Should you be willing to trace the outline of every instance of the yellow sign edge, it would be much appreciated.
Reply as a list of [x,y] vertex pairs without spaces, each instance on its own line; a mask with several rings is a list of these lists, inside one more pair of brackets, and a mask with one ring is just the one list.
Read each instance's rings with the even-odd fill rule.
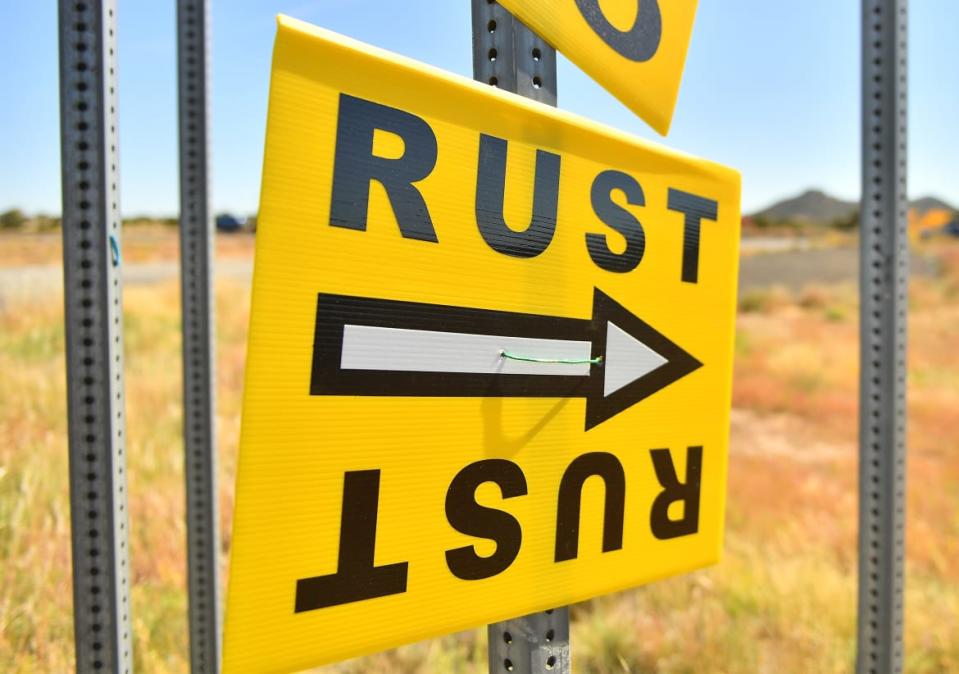
[[474,80],[429,64],[360,41],[283,14],[278,14],[276,18],[279,30],[287,30],[322,39],[334,50],[349,50],[355,58],[375,60],[379,66],[386,65],[404,71],[429,76],[468,95],[498,98],[509,106],[523,108],[530,112],[552,118],[556,123],[577,128],[600,136],[605,140],[627,144],[637,149],[660,153],[672,159],[690,163],[686,166],[691,172],[704,173],[700,167],[706,168],[709,173],[723,173],[722,180],[741,181],[739,172],[725,165],[645,139],[632,135],[586,117],[545,104]]

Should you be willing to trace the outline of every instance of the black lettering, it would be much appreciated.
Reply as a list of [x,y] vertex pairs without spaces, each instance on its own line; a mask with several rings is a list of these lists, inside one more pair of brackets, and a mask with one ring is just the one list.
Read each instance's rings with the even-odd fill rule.
[[409,563],[405,562],[376,567],[374,561],[380,470],[345,472],[340,532],[340,542],[337,573],[296,580],[295,613],[406,592]]
[[701,223],[703,219],[715,221],[718,215],[718,202],[675,189],[670,187],[668,194],[668,209],[685,214],[684,234],[684,242],[682,264],[682,281],[689,283],[698,283]]
[[[650,451],[657,479],[664,490],[656,496],[652,506],[650,518],[651,531],[656,538],[662,540],[695,534],[698,530],[703,447],[693,446],[687,449],[686,474],[685,484],[679,481],[670,451],[666,449],[655,449]],[[668,510],[671,503],[683,501],[683,517],[678,520],[669,519]]]
[[516,231],[508,227],[503,216],[507,154],[507,140],[481,133],[480,142],[475,209],[477,225],[483,238],[492,249],[503,254],[521,258],[530,258],[541,254],[551,243],[556,227],[561,156],[542,150],[537,150],[534,183],[533,205],[531,223],[525,231]]
[[634,178],[623,172],[608,170],[599,174],[594,181],[591,190],[591,202],[593,210],[602,221],[626,238],[626,249],[620,254],[613,253],[609,248],[606,235],[591,233],[586,234],[586,242],[588,253],[595,264],[606,271],[624,273],[633,270],[643,258],[646,242],[644,229],[640,221],[624,208],[612,201],[611,192],[617,189],[622,191],[628,204],[640,206],[645,206],[645,197],[641,186]]
[[576,4],[584,18],[593,30],[613,49],[623,57],[636,62],[645,62],[652,58],[657,52],[662,36],[662,19],[658,0],[637,0],[638,7],[636,20],[628,31],[621,31],[611,24],[601,9],[599,0],[576,0]]
[[[431,174],[437,159],[437,142],[433,131],[424,120],[410,113],[341,93],[339,107],[330,216],[330,226],[366,231],[370,184],[374,180],[384,186],[403,237],[433,242],[438,241],[427,206],[420,192],[412,185]],[[393,159],[373,155],[374,132],[378,129],[395,134],[402,138],[404,145],[403,156]]]
[[488,557],[481,557],[476,554],[474,545],[448,550],[446,556],[448,566],[453,575],[464,580],[479,580],[499,574],[511,565],[520,550],[522,535],[521,525],[513,516],[503,511],[478,505],[475,500],[475,492],[478,486],[486,482],[494,482],[499,486],[504,499],[525,495],[527,491],[527,483],[520,467],[514,463],[503,459],[487,459],[470,464],[460,471],[451,482],[446,499],[446,516],[453,528],[462,533],[496,541],[496,551]]
[[625,498],[625,476],[621,463],[614,455],[603,452],[593,452],[578,457],[569,465],[561,480],[558,497],[555,553],[554,560],[558,562],[574,559],[578,556],[581,502],[583,485],[590,476],[598,476],[603,479],[605,487],[605,500],[602,551],[607,552],[621,549],[623,544]]

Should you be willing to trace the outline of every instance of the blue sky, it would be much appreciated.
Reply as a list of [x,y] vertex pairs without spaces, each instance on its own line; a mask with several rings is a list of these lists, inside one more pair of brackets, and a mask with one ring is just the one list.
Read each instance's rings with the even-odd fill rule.
[[[701,0],[672,131],[664,140],[565,59],[559,63],[559,106],[644,137],[738,168],[743,174],[743,205],[747,212],[808,187],[819,187],[847,199],[859,198],[859,1],[809,0],[800,3],[762,0]],[[467,76],[471,74],[469,0],[213,0],[212,198],[216,211],[256,212],[275,14],[281,12]],[[0,44],[0,84],[7,95],[0,111],[0,211],[16,205],[30,212],[60,212],[56,2],[0,2],[0,23],[7,28]],[[175,2],[119,2],[121,190],[124,214],[173,215],[177,208]],[[923,0],[911,4],[910,47],[910,191],[913,196],[933,194],[959,205],[959,40],[955,40],[959,4],[951,0]]]

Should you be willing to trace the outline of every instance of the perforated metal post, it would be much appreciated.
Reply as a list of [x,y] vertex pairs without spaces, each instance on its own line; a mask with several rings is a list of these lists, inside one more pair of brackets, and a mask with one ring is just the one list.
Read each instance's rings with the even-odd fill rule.
[[216,467],[213,292],[213,229],[208,199],[208,59],[209,0],[177,0],[178,36],[181,282],[183,335],[183,384],[190,653],[192,673],[215,674],[220,670],[221,622],[219,600],[218,548],[219,544]]
[[125,461],[120,220],[118,183],[116,17],[114,0],[60,0],[59,5],[60,92],[62,184],[62,218],[67,379],[75,650],[77,672],[132,672]]
[[857,670],[860,674],[888,674],[902,672],[905,488],[906,343],[908,278],[906,109],[907,105],[907,0],[862,0],[862,147],[861,264],[860,501],[858,639]]
[[488,643],[489,673],[502,674],[509,672],[516,674],[526,674],[546,672],[556,672],[567,674],[571,671],[569,636],[569,610],[565,607],[493,624],[488,626]]
[[557,97],[556,76],[556,51],[496,2],[489,0],[472,0],[473,50],[474,79],[555,106]]
[[[472,0],[473,48],[474,79],[553,105],[557,99],[556,54],[554,50],[496,2],[489,0]],[[488,630],[489,671],[493,674],[528,674],[552,671],[561,674],[570,674],[569,627],[569,613],[566,607],[489,625]]]

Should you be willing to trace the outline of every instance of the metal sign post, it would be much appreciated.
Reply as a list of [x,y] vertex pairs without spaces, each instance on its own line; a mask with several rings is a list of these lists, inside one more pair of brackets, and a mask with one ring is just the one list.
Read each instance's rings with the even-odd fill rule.
[[116,39],[115,1],[111,0],[59,1],[59,16],[63,250],[68,412],[75,649],[77,672],[132,672],[132,659],[125,462],[120,221],[118,182]]
[[[557,103],[556,51],[497,3],[489,0],[472,0],[473,54],[474,79],[552,105]],[[571,668],[569,642],[569,610],[565,607],[488,625],[488,656],[490,673],[513,672],[523,674],[552,670],[564,674],[569,674]]]
[[857,671],[861,674],[889,674],[902,671],[905,499],[906,342],[908,290],[907,175],[907,0],[863,0],[862,7],[862,175],[860,279],[861,318],[859,586]]
[[180,190],[181,283],[183,334],[184,458],[185,468],[191,669],[195,673],[217,673],[220,667],[221,624],[219,602],[218,548],[219,544],[216,469],[213,293],[213,231],[208,199],[208,56],[209,0],[177,0],[178,39]]

